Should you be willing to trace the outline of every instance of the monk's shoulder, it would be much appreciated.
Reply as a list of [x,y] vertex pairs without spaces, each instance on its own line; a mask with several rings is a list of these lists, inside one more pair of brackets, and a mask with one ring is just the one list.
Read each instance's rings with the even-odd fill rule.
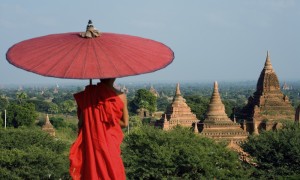
[[119,96],[120,95],[124,93],[117,89],[114,89],[115,93]]
[[120,91],[119,91],[117,92],[116,92],[118,96],[123,102],[123,103],[127,103],[127,101],[126,94]]

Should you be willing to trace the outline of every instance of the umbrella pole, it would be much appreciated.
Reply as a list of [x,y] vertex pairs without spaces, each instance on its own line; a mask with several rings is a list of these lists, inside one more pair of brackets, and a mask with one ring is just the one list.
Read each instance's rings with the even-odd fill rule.
[[91,86],[92,84],[92,79],[89,80],[90,84]]

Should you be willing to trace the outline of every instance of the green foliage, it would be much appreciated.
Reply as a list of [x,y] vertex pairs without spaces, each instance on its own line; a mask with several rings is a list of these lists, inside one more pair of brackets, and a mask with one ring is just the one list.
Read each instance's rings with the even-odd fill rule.
[[138,116],[130,116],[129,122],[131,130],[132,129],[137,128],[141,128],[143,124],[142,125],[142,121],[140,117]]
[[61,128],[63,128],[67,126],[67,124],[64,120],[63,118],[59,117],[50,117],[49,119],[51,123],[56,129]]
[[28,100],[28,102],[30,102],[34,104],[37,111],[41,112],[45,112],[46,113],[50,111],[48,111],[53,103],[52,103],[42,100]]
[[157,99],[157,110],[160,111],[165,111],[167,107],[171,102],[168,102],[170,101],[166,98],[168,97],[160,97],[158,98]]
[[[0,123],[2,126],[2,123],[4,127],[4,123],[5,123],[3,118],[5,117],[2,118],[2,112],[0,112]],[[4,112],[3,111],[3,113],[4,113]],[[3,114],[3,116],[4,116],[4,115]]]
[[68,157],[64,153],[67,147],[66,144],[49,136],[47,133],[43,132],[39,129],[33,128],[27,129],[21,128],[16,129],[8,129],[0,131],[0,179],[51,179],[68,178],[68,163],[69,165]]
[[19,104],[22,104],[28,97],[27,93],[25,92],[18,92],[16,95],[16,97],[19,102]]
[[76,112],[76,108],[74,100],[66,100],[59,104],[59,107],[60,111],[66,115],[71,114]]
[[[22,102],[22,104],[10,103],[8,107],[7,108],[7,127],[12,127],[12,126],[16,128],[20,126],[32,126],[34,123],[37,117],[37,113],[36,113],[34,104],[30,103]],[[4,116],[4,113],[2,113],[2,116]],[[4,119],[4,117],[1,118]]]
[[147,109],[150,113],[155,112],[157,107],[156,106],[157,98],[149,91],[145,89],[139,89],[136,93],[134,98],[129,104],[130,107],[129,108],[132,112],[136,112],[137,109],[141,109],[142,108]]
[[47,91],[46,90],[43,94],[43,98],[50,99],[54,97],[53,92]]
[[300,178],[300,145],[299,141],[300,137],[300,130],[299,125],[287,125],[283,127],[285,128],[275,131],[264,131],[258,136],[250,136],[248,141],[242,145],[243,149],[247,152],[257,160],[258,166],[256,176],[260,178],[271,179],[282,177],[283,178],[289,177],[292,178]]
[[8,106],[9,102],[7,98],[3,97],[0,96],[0,112],[5,110]]
[[214,143],[212,140],[198,136],[193,133],[188,129],[178,127],[168,132],[157,129],[148,126],[144,126],[141,128],[133,131],[125,137],[122,147],[123,159],[128,179],[207,179],[211,179],[215,178],[220,179],[247,178],[249,171],[244,169],[236,154],[228,150],[223,145]]
[[67,145],[71,145],[74,142],[78,135],[77,126],[78,125],[72,124],[68,124],[68,126],[63,128],[56,129],[55,135],[57,136],[55,137],[60,137],[58,138],[65,140],[63,141],[69,144]]
[[222,100],[223,105],[224,103],[225,109],[225,113],[228,114],[226,115],[230,117],[233,116],[233,108],[237,107],[236,106],[236,103],[234,101],[228,100]]
[[59,112],[59,108],[57,104],[53,103],[50,103],[48,109],[48,113],[55,114],[57,114]]
[[56,104],[60,104],[64,102],[65,101],[69,100],[73,100],[74,99],[73,94],[74,93],[69,92],[65,92],[61,94],[61,93],[55,95],[55,96],[52,101],[52,102]]
[[186,101],[190,108],[191,108],[192,112],[196,114],[197,119],[203,120],[209,104],[210,100],[208,97],[205,97],[197,95],[188,95],[190,96],[185,96]]
[[[200,120],[204,120],[207,109],[210,102],[210,99],[211,98],[198,95],[190,95],[183,97],[186,99],[187,103],[191,109],[193,113],[195,113],[197,118]],[[230,100],[222,100],[223,103],[225,107],[225,111],[228,116],[231,116],[232,114],[232,110],[236,105],[236,103]]]

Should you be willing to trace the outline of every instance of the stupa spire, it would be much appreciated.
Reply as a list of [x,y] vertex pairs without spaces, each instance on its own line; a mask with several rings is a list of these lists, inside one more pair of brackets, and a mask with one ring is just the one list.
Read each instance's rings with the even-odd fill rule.
[[180,85],[181,84],[177,83],[175,95],[181,95],[180,89]]
[[216,80],[214,83],[214,88],[210,101],[206,115],[207,116],[206,120],[219,120],[223,121],[223,120],[227,121],[231,121],[228,118],[226,113],[225,112],[225,108],[223,103],[222,103],[218,88],[218,84]]
[[46,116],[45,124],[48,124],[52,126],[51,122],[50,122],[48,114]]
[[269,51],[267,51],[267,54],[264,68],[266,70],[273,70],[273,69],[270,58]]
[[218,84],[216,80],[214,83],[214,90],[217,91],[218,91]]
[[213,93],[210,100],[211,105],[212,104],[222,104],[222,103],[219,92],[217,80],[216,82],[215,80],[214,85]]
[[219,96],[218,84],[216,80],[214,83],[214,93],[218,94]]
[[42,127],[42,130],[49,133],[50,135],[55,136],[55,131],[52,124],[51,123],[49,119],[48,113],[46,116],[45,123]]

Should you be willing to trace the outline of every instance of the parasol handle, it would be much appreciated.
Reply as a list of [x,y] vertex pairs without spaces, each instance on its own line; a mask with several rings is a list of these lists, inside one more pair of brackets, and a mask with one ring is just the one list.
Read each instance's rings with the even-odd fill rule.
[[90,85],[92,85],[92,79],[89,79]]

